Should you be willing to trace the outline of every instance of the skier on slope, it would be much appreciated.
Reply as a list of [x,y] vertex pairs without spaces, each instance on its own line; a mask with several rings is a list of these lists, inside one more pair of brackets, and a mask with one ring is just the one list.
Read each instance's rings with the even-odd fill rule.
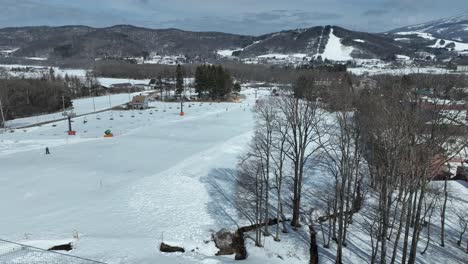
[[45,148],[46,154],[45,152],[46,155],[50,154],[49,148],[47,147]]

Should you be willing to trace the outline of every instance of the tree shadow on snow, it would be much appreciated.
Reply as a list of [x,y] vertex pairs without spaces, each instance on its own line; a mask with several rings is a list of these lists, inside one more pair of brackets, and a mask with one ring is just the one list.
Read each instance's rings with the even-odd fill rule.
[[229,229],[235,229],[239,219],[236,207],[236,192],[237,170],[226,168],[215,168],[210,171],[207,176],[201,178],[201,182],[205,185],[210,197],[209,201],[207,205],[208,211],[215,221],[217,226]]

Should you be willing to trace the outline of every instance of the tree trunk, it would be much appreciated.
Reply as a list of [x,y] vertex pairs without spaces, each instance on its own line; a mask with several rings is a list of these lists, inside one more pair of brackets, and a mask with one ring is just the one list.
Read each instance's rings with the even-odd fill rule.
[[293,191],[293,210],[292,215],[291,226],[295,227],[300,227],[299,220],[300,202],[299,193],[299,162],[298,160],[294,162],[294,170]]
[[310,257],[309,264],[318,264],[319,262],[318,248],[316,238],[316,232],[312,224],[309,225],[310,243]]
[[410,192],[410,196],[408,200],[408,210],[406,215],[405,228],[404,239],[402,251],[402,262],[400,263],[406,263],[409,235],[412,215],[413,213],[413,206],[412,208],[413,202],[413,196],[416,195],[412,189]]
[[419,241],[419,237],[421,229],[421,224],[420,219],[423,201],[425,196],[425,189],[423,185],[421,191],[421,192],[416,213],[414,227],[412,241],[408,260],[408,264],[414,264],[416,260],[417,246]]
[[396,257],[398,250],[398,246],[402,230],[402,228],[404,224],[404,218],[407,213],[406,210],[407,210],[408,202],[406,199],[407,197],[407,193],[406,191],[404,197],[402,201],[403,207],[401,211],[399,219],[399,223],[397,232],[393,248],[393,250],[390,264],[394,264],[396,259]]
[[447,179],[445,179],[444,182],[444,199],[441,214],[441,237],[440,246],[443,247],[445,246],[444,239],[445,241],[445,218],[446,206],[448,198],[447,183]]

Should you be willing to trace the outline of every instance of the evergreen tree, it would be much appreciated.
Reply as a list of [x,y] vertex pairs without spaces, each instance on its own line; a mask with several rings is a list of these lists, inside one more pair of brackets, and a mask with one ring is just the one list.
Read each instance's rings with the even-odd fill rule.
[[55,72],[53,68],[51,66],[49,69],[49,78],[50,80],[55,81]]
[[225,75],[224,70],[221,65],[218,65],[215,69],[215,83],[213,95],[216,98],[220,98],[222,95],[223,97],[224,91],[223,93],[225,82]]
[[184,89],[184,75],[182,66],[179,63],[176,68],[176,92],[179,96],[180,95],[183,93]]
[[235,82],[233,85],[233,90],[235,93],[239,93],[241,90],[241,86],[239,82]]
[[197,93],[199,97],[203,96],[204,93],[208,90],[207,87],[207,77],[208,79],[207,72],[207,66],[205,65],[201,65],[196,68],[195,75],[195,88]]
[[217,86],[216,77],[216,66],[212,65],[209,65],[207,69],[207,90],[212,98],[215,98],[216,96],[216,84]]
[[[202,65],[197,67],[195,74],[195,87],[199,97],[206,93],[213,99],[221,98],[232,92],[233,84],[232,79],[228,71],[221,66],[207,65]],[[240,92],[240,86],[239,89]]]

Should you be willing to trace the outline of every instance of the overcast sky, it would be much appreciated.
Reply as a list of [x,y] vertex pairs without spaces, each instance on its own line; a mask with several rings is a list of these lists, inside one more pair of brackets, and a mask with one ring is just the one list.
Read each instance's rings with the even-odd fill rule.
[[120,24],[128,24],[153,28],[178,28],[187,30],[206,31],[218,31],[234,33],[257,35],[281,30],[308,27],[322,25],[338,25],[349,29],[373,32],[381,32],[412,24],[420,23],[440,18],[457,15],[468,11],[468,0],[311,0],[0,0],[0,27],[43,25],[84,25],[102,27]]

